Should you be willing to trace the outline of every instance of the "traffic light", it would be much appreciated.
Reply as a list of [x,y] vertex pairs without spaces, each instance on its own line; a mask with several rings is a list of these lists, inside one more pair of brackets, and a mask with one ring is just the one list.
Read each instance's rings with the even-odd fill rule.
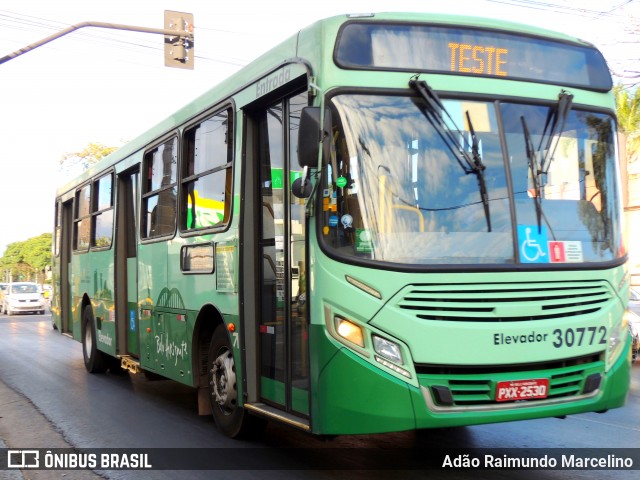
[[164,26],[165,30],[171,30],[177,33],[174,35],[165,35],[164,40],[165,62],[165,66],[179,68],[194,69],[194,39],[193,32],[194,28],[193,21],[193,14],[165,10],[164,15]]

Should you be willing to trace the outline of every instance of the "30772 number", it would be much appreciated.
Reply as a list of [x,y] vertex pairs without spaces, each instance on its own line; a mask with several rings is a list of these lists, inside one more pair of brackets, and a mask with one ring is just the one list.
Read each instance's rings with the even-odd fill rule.
[[557,348],[580,346],[585,345],[606,344],[606,338],[607,330],[605,326],[596,327],[585,327],[561,329],[555,329],[552,333],[554,337],[553,347]]

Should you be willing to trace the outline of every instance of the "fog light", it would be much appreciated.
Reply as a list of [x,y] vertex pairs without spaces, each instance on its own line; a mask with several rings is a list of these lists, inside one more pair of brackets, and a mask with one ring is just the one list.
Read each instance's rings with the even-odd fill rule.
[[380,355],[390,361],[401,365],[403,364],[403,360],[400,347],[395,343],[391,341],[376,335],[372,335],[374,350]]
[[585,383],[583,389],[583,393],[586,394],[590,393],[598,389],[600,386],[602,378],[601,374],[596,373],[590,375],[585,379]]
[[336,330],[339,335],[354,344],[364,348],[364,338],[363,333],[361,327],[350,321],[340,317],[335,317],[336,326]]
[[431,389],[435,398],[436,402],[440,405],[445,405],[450,406],[454,404],[454,401],[451,390],[445,386],[432,386]]

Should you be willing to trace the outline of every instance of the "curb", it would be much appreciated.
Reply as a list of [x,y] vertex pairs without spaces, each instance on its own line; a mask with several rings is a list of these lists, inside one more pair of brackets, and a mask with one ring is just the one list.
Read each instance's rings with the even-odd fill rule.
[[[26,449],[41,448],[74,448],[53,425],[36,407],[30,400],[0,381],[0,448]],[[92,471],[83,470],[5,470],[0,472],[0,478],[10,480],[58,480],[62,478],[72,478],[76,480],[95,480],[105,478]]]

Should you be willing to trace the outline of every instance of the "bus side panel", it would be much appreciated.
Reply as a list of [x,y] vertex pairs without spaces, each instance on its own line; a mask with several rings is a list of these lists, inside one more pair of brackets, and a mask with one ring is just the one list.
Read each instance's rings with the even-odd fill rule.
[[140,363],[143,368],[162,374],[157,359],[157,352],[156,337],[160,340],[160,333],[165,330],[158,322],[163,321],[165,317],[158,317],[157,304],[161,291],[166,288],[167,273],[166,269],[167,245],[165,241],[155,243],[140,245],[138,253],[138,298],[140,309]]
[[[175,261],[179,264],[179,241],[161,241],[141,246],[139,252],[139,297],[141,311],[140,326],[141,367],[188,385],[193,385],[191,337],[197,312],[187,312],[184,296],[184,292],[180,290],[175,270],[169,267],[169,262]],[[175,253],[169,256],[169,252]]]
[[74,252],[71,257],[69,276],[71,295],[71,315],[69,320],[72,325],[71,329],[73,338],[82,343],[81,319],[82,315],[82,305],[83,295],[88,292],[89,277],[87,272],[85,271],[88,263],[86,254],[82,255]]
[[94,316],[98,324],[97,332],[97,344],[99,349],[113,356],[116,356],[116,340],[114,290],[114,267],[113,248],[105,251],[95,252],[90,252],[92,272],[92,291],[91,298]]
[[52,317],[52,321],[58,331],[62,332],[61,300],[60,298],[62,285],[61,284],[61,261],[60,257],[54,254],[52,257],[52,287],[53,289],[50,295],[50,310]]
[[114,273],[113,254],[112,250],[83,253],[74,253],[71,264],[73,327],[73,335],[76,340],[82,341],[82,301],[85,294],[90,299],[94,318],[96,322],[97,348],[102,351],[111,355],[116,356],[116,340],[114,307]]
[[[168,297],[161,296],[156,305],[156,312],[166,311],[164,322],[166,329],[161,339],[155,339],[156,363],[160,365],[160,373],[185,384],[195,386],[201,381],[198,377],[204,372],[192,371],[200,366],[199,359],[193,359],[194,355],[203,354],[197,349],[207,349],[208,345],[200,344],[197,335],[203,330],[212,331],[218,321],[232,322],[238,329],[238,294],[236,290],[237,281],[235,277],[237,257],[236,239],[237,232],[234,228],[216,235],[214,243],[207,237],[194,237],[190,239],[176,239],[168,243],[167,284],[165,291]],[[181,264],[181,255],[187,255],[191,248],[208,248],[211,255],[211,266],[200,271],[183,270]],[[236,361],[237,373],[240,378],[240,355]],[[210,313],[204,313],[199,320],[203,325],[195,325],[203,309]],[[233,338],[238,338],[238,330]]]

